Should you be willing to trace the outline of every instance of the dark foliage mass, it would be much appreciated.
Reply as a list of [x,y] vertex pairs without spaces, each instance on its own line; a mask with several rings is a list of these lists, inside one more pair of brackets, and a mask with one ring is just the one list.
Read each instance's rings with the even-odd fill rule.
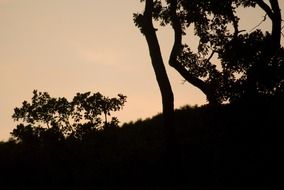
[[[171,26],[174,34],[174,41],[171,53],[169,55],[169,65],[175,69],[186,81],[198,88],[205,94],[209,103],[216,104],[226,101],[233,102],[245,99],[254,99],[260,96],[271,96],[283,94],[284,67],[283,60],[283,49],[280,44],[283,26],[281,27],[282,18],[278,0],[192,0],[144,0],[145,6],[144,12],[140,13],[134,14],[134,20],[135,24],[146,38],[152,60],[152,65],[164,65],[163,61],[153,58],[162,55],[157,49],[159,45],[159,40],[153,41],[157,29],[153,27],[153,22],[156,21],[163,27],[167,25]],[[267,31],[258,29],[257,25],[250,31],[243,30],[239,24],[241,18],[238,14],[238,9],[243,8],[257,8],[261,9],[265,14],[263,18],[271,21],[271,28]],[[197,48],[191,45],[193,39],[198,39],[199,43]],[[162,77],[161,72],[155,72],[156,76]],[[164,88],[159,84],[160,88]]]
[[39,92],[35,90],[31,102],[24,101],[21,108],[15,108],[13,116],[14,120],[18,121],[22,121],[11,133],[16,140],[24,142],[28,142],[45,141],[45,139],[56,141],[61,141],[65,139],[81,139],[86,138],[89,134],[107,127],[117,127],[119,120],[115,117],[111,117],[110,121],[107,119],[111,112],[118,111],[123,107],[127,97],[119,93],[117,98],[109,98],[104,96],[100,93],[93,93],[89,92],[83,93],[77,93],[74,97],[72,101],[68,101],[65,97],[53,98],[46,92]]
[[[206,106],[202,107],[184,107],[175,111],[177,139],[175,161],[169,163],[165,147],[166,139],[162,122],[162,116],[158,115],[150,119],[142,120],[125,124],[121,127],[111,127],[95,131],[89,134],[88,138],[78,139],[67,138],[55,141],[24,141],[19,142],[13,140],[0,144],[1,186],[11,189],[109,189],[117,188],[126,189],[241,189],[245,186],[251,189],[272,189],[282,181],[281,170],[283,147],[283,131],[281,115],[283,111],[283,99],[281,100],[268,100],[260,103],[224,105],[217,107]],[[171,173],[167,172],[169,167],[176,168]]]

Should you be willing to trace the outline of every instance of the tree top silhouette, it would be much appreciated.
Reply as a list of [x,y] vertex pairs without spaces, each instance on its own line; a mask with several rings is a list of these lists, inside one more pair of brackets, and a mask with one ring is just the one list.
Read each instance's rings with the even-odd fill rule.
[[29,141],[32,139],[39,139],[48,133],[53,135],[54,138],[59,141],[69,137],[81,139],[89,132],[103,129],[106,127],[117,127],[119,122],[117,118],[113,117],[108,122],[107,118],[113,112],[121,110],[126,101],[126,96],[118,93],[118,97],[111,98],[104,96],[99,92],[95,93],[88,92],[84,93],[77,93],[74,97],[72,101],[68,101],[65,97],[53,98],[46,92],[39,92],[34,90],[31,102],[24,101],[21,107],[14,108],[14,113],[12,116],[15,121],[23,121],[11,132],[12,136],[21,141]]

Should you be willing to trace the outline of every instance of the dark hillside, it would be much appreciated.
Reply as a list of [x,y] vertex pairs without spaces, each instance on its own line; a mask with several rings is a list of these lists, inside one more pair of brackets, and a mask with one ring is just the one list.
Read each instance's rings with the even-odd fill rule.
[[72,139],[67,139],[61,142],[19,143],[11,141],[0,144],[1,186],[13,189],[108,189],[116,188],[135,189],[241,189],[245,186],[251,189],[273,189],[270,187],[282,181],[280,174],[282,161],[281,156],[283,152],[283,103],[270,101],[260,103],[225,105],[214,107],[186,107],[176,110],[175,114],[179,155],[174,155],[179,162],[178,167],[175,174],[168,174],[169,162],[165,161],[165,141],[161,118],[161,114],[152,118],[125,124],[120,128],[110,128],[91,134],[86,138],[80,141]]

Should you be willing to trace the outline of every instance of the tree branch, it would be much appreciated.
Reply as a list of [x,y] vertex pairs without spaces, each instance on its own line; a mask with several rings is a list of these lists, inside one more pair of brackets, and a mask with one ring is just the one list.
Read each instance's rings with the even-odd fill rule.
[[234,10],[232,6],[232,1],[230,1],[231,5],[229,13],[229,18],[232,22],[234,30],[234,34],[233,37],[236,38],[240,32],[239,29],[239,21],[238,23],[239,18],[234,14]]
[[273,13],[272,26],[272,45],[276,52],[281,46],[281,24],[282,20],[281,15],[281,11],[279,5],[278,0],[270,0],[271,8],[274,14]]
[[209,63],[211,59],[214,55],[214,54],[218,52],[214,50],[213,50],[210,55],[206,60],[206,63]]
[[255,0],[255,1],[260,8],[263,9],[270,18],[271,19],[273,19],[273,12],[271,8],[268,6],[270,5],[268,5],[262,0]]
[[182,29],[182,25],[178,17],[176,12],[177,8],[177,0],[171,0],[170,7],[170,12],[172,20],[172,27],[174,31],[174,42],[170,56],[169,61],[169,65],[174,68],[175,68],[178,73],[186,80],[191,84],[198,88],[206,95],[209,102],[210,103],[214,103],[215,105],[216,100],[213,94],[214,94],[208,84],[206,83],[202,80],[192,74],[178,62],[178,57],[180,53],[182,50],[182,34],[183,30]]
[[264,21],[265,22],[267,14],[265,14],[263,18],[264,19],[260,21],[256,26],[252,28],[249,32],[251,32],[261,25]]
[[271,47],[271,52],[276,51],[281,47],[281,22],[282,20],[281,15],[281,11],[279,5],[278,0],[269,0],[271,7],[262,0],[255,0],[255,1],[259,7],[260,7],[264,10],[271,20],[272,22],[272,28]]

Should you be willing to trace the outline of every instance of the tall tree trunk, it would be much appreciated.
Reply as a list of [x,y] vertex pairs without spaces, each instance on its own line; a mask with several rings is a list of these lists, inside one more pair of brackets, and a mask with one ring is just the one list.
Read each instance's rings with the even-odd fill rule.
[[174,97],[169,79],[166,71],[161,52],[159,44],[156,33],[156,29],[154,28],[152,18],[152,14],[154,6],[153,0],[146,0],[145,6],[145,10],[143,15],[141,15],[141,22],[140,24],[141,30],[145,37],[147,42],[150,55],[152,64],[159,87],[162,99],[163,114],[165,130],[166,130],[166,136],[168,143],[172,145],[172,141],[174,140],[174,102]]
[[156,29],[154,28],[152,18],[152,14],[154,6],[153,0],[146,0],[144,15],[140,15],[140,28],[142,32],[145,36],[147,42],[152,64],[159,87],[162,99],[163,112],[163,116],[165,136],[165,143],[166,149],[164,157],[165,171],[165,181],[170,185],[176,186],[178,184],[177,180],[179,179],[179,168],[178,166],[180,157],[179,154],[174,124],[174,97],[168,76],[167,75],[160,48],[156,33]]

